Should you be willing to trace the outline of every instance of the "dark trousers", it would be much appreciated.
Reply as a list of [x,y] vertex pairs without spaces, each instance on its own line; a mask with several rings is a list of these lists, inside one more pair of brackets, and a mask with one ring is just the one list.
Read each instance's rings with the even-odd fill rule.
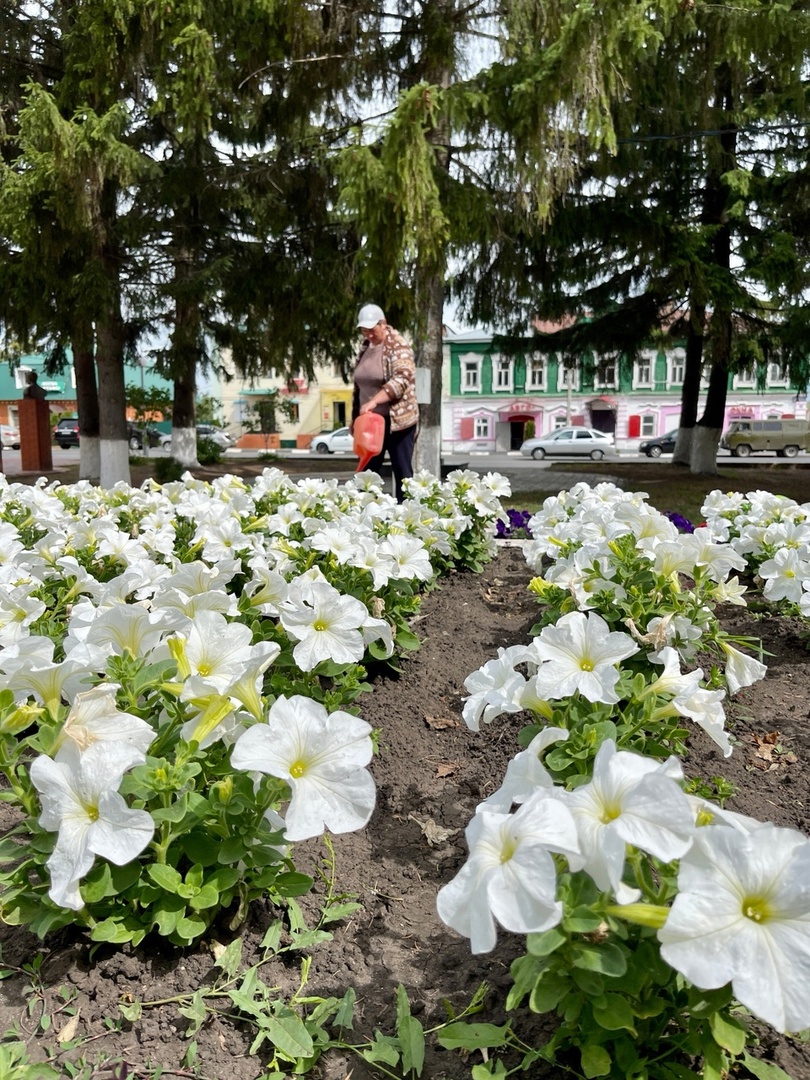
[[405,430],[397,431],[390,431],[390,417],[386,415],[384,443],[382,451],[367,464],[366,468],[371,471],[380,472],[387,451],[391,461],[396,499],[400,503],[404,501],[404,494],[402,486],[402,479],[413,477],[413,466],[412,462],[417,426],[413,425]]

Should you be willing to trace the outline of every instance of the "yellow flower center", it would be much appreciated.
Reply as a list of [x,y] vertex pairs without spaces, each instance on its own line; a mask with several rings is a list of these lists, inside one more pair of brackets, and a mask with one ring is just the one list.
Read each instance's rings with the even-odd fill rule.
[[616,804],[604,804],[601,819],[602,824],[608,824],[619,817],[621,814],[621,807]]
[[501,852],[500,860],[502,864],[508,862],[514,855],[517,848],[517,845],[514,839],[510,839],[504,842]]
[[97,805],[87,805],[85,808],[88,818],[93,822],[97,821],[99,817],[99,813]]
[[327,629],[329,624],[322,620],[318,620],[313,623],[313,628],[317,631],[323,631]]
[[297,779],[303,776],[306,771],[306,763],[302,760],[296,760],[290,767],[290,776]]
[[210,674],[212,670],[212,665],[208,663],[202,663],[198,665],[198,674],[202,676],[206,676]]
[[760,923],[768,921],[772,917],[772,912],[766,899],[762,897],[753,896],[755,897],[744,897],[742,904],[742,911],[745,916],[755,922]]
[[582,671],[593,671],[595,664],[589,659],[585,658],[581,660],[580,665]]

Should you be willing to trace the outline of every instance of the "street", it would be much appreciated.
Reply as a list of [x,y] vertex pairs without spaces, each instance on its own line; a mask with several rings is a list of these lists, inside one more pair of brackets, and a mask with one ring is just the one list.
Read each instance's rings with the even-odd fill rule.
[[[525,457],[515,451],[484,454],[451,453],[442,455],[443,465],[453,467],[466,467],[478,472],[529,473],[551,469],[565,461],[579,461],[587,465],[587,459],[570,458],[548,458],[538,461]],[[793,463],[810,461],[810,453],[802,452],[794,459],[781,458],[770,452],[754,454],[747,458],[734,458],[728,451],[720,450],[717,457],[725,466],[754,467],[766,464],[788,466]],[[313,473],[317,474],[319,460],[346,461],[347,468],[353,468],[354,455],[350,453],[320,454],[311,451],[282,450],[278,452],[279,458],[291,457],[313,461]],[[53,468],[78,464],[80,456],[79,447],[61,448],[55,444],[52,448]],[[20,474],[20,451],[4,448],[2,452],[2,471],[10,478]],[[637,453],[619,451],[618,461],[655,464],[670,461],[670,454],[655,459]],[[259,455],[257,451],[227,450],[223,456],[223,461],[253,460]],[[170,456],[161,448],[150,448],[149,456],[154,458]]]

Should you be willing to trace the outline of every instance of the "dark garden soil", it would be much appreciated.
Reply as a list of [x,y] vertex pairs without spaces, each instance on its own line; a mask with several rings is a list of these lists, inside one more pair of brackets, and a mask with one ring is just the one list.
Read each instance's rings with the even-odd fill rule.
[[[525,642],[538,610],[525,589],[529,576],[521,550],[507,546],[482,574],[456,573],[425,599],[416,625],[423,647],[402,663],[399,675],[381,671],[373,676],[373,693],[361,697],[362,715],[380,731],[380,751],[372,766],[379,789],[376,813],[364,832],[334,838],[338,890],[357,896],[361,910],[334,930],[334,939],[313,948],[305,996],[358,994],[352,1039],[359,1043],[396,1029],[396,986],[404,985],[414,1013],[427,1028],[446,1019],[445,998],[460,1012],[482,981],[490,987],[480,1019],[501,1023],[510,962],[520,951],[520,940],[502,934],[496,952],[474,959],[466,942],[444,927],[435,913],[436,890],[453,876],[465,859],[464,829],[477,803],[500,783],[523,719],[504,716],[477,735],[465,728],[461,716],[465,677],[506,645]],[[269,1056],[248,1053],[257,1029],[224,1014],[209,1018],[196,1036],[196,1062],[189,1062],[188,1020],[178,1010],[199,987],[214,983],[213,950],[234,936],[220,927],[195,949],[180,952],[155,939],[134,950],[101,947],[93,956],[84,937],[63,931],[41,944],[16,928],[0,929],[3,966],[10,973],[0,985],[0,1031],[17,1026],[33,1055],[98,1064],[87,1076],[117,1080],[152,1077],[148,1067],[163,1066],[163,1075],[254,1080],[262,1075]],[[736,608],[724,612],[724,623],[732,632],[760,636],[769,655],[767,680],[740,693],[730,708],[736,749],[728,760],[697,730],[687,767],[690,774],[731,779],[738,789],[730,808],[810,833],[809,721],[810,677],[808,654],[796,620],[754,617]],[[810,1047],[765,1033],[758,1055],[778,1063],[796,1080],[810,1080]],[[317,1080],[366,1080],[381,1075],[353,1053],[330,1051],[314,1069]],[[429,1041],[423,1077],[466,1079],[477,1056],[466,1062]],[[301,953],[263,966],[260,977],[289,997],[299,985]],[[245,964],[254,962],[275,911],[256,904],[242,930]],[[297,847],[298,867],[313,871],[327,854],[322,842]],[[322,883],[301,903],[312,925],[327,886]],[[142,1002],[143,1016],[135,1022],[122,1021],[118,1003]],[[75,1047],[60,1053],[56,1035],[72,1035]],[[21,969],[39,954],[43,959],[35,977]],[[523,1034],[537,1034],[536,1017],[520,1021]],[[50,1031],[37,1026],[43,1011],[52,1017]],[[531,1077],[560,1076],[535,1067]]]

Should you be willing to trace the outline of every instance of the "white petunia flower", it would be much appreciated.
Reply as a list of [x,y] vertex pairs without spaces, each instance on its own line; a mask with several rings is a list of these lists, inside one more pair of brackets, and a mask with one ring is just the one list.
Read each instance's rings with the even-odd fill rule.
[[253,656],[252,635],[250,628],[239,622],[229,623],[219,612],[201,611],[197,615],[188,635],[178,634],[167,642],[178,662],[178,671],[181,678],[185,679],[191,676],[199,676],[210,687],[223,694],[227,694],[231,685],[241,677],[245,665],[249,663]]
[[280,621],[285,631],[298,642],[293,651],[294,662],[304,671],[310,671],[323,661],[331,660],[338,664],[355,663],[362,660],[365,650],[362,628],[368,617],[368,610],[362,602],[353,597],[342,594],[325,580],[303,580],[291,583],[287,598],[280,606]]
[[576,823],[586,871],[602,891],[612,890],[619,904],[633,902],[640,893],[622,882],[627,844],[633,845],[667,862],[682,856],[689,849],[695,828],[691,809],[684,793],[675,781],[682,778],[681,766],[674,757],[660,763],[635,753],[617,750],[613,740],[606,740],[596,754],[591,782],[563,795]]
[[62,729],[60,741],[70,740],[79,750],[84,751],[96,743],[120,742],[134,747],[145,754],[157,734],[148,722],[129,713],[119,710],[116,701],[117,684],[103,684],[76,696]]
[[543,664],[537,674],[537,693],[555,701],[578,692],[592,702],[616,703],[619,699],[614,689],[621,675],[616,666],[620,661],[639,651],[638,646],[628,634],[611,630],[603,618],[594,613],[571,612],[561,617],[554,626],[545,627],[530,647]]
[[124,865],[139,855],[149,843],[154,833],[154,823],[147,811],[130,809],[117,789],[125,772],[145,759],[136,747],[122,743],[96,742],[82,753],[74,743],[66,742],[60,750],[58,761],[42,755],[31,762],[30,777],[40,795],[43,810],[39,822],[44,829],[59,833],[54,849],[47,862],[51,877],[50,898],[59,906],[79,911],[84,905],[79,889],[79,881],[90,870],[97,854],[118,865]]
[[672,704],[679,714],[689,718],[699,725],[722,750],[725,757],[731,756],[732,748],[728,734],[725,730],[725,713],[722,703],[725,697],[724,690],[712,690],[697,688],[674,697]]
[[796,549],[782,548],[776,552],[774,557],[763,562],[759,568],[758,574],[766,582],[763,591],[766,598],[772,601],[787,600],[793,603],[799,603],[802,596],[802,582],[810,577],[810,563],[801,559]]
[[722,639],[719,643],[726,656],[725,676],[728,684],[730,694],[736,694],[740,689],[751,685],[765,677],[767,670],[767,666],[754,658],[742,652]]
[[527,660],[530,654],[527,646],[512,646],[508,648],[499,647],[497,658],[488,661],[479,669],[468,676],[465,680],[464,686],[470,693],[463,703],[463,720],[472,731],[479,731],[481,722],[487,724],[504,712],[513,713],[522,711],[521,697],[526,685],[526,678],[515,669],[515,665]]
[[290,698],[279,697],[270,708],[267,723],[253,726],[240,736],[232,752],[231,761],[234,768],[265,773],[285,780],[291,788],[291,799],[285,817],[286,839],[296,841],[321,835],[326,828],[337,834],[357,830],[367,823],[374,809],[376,794],[374,781],[366,768],[372,757],[371,727],[364,721],[343,711],[328,714],[323,704],[296,694]]
[[543,756],[547,748],[557,742],[567,740],[569,736],[568,730],[557,727],[545,727],[536,735],[526,749],[520,752],[509,762],[502,786],[479,805],[475,812],[486,810],[508,813],[513,804],[523,804],[540,788],[549,789],[554,786],[554,781],[542,763]]
[[748,606],[743,594],[747,591],[747,586],[741,585],[738,576],[735,575],[726,581],[717,584],[712,591],[713,598],[719,603],[727,603],[738,606]]
[[693,847],[681,860],[678,877],[678,892],[664,927],[658,933],[663,959],[701,989],[716,989],[731,982],[734,995],[748,1010],[780,1031],[796,1031],[810,1027],[810,842],[794,830],[765,825],[750,832],[712,825],[698,829]]
[[576,828],[568,808],[548,791],[538,791],[512,815],[484,810],[474,816],[466,830],[469,858],[457,875],[439,891],[437,899],[438,912],[443,921],[459,933],[469,938],[473,954],[491,951],[497,940],[496,920],[508,931],[522,934],[545,931],[558,924],[562,916],[562,903],[556,900],[557,875],[551,851],[566,856],[574,869],[580,865]]

